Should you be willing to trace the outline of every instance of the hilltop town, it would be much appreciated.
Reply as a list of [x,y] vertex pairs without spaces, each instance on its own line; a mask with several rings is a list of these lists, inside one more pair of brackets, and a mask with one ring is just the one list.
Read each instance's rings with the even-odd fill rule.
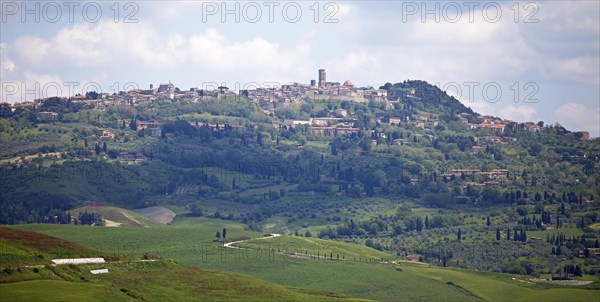
[[[420,100],[415,94],[415,89],[388,90],[383,86],[378,89],[371,87],[356,87],[350,79],[343,82],[328,82],[325,69],[319,69],[318,80],[311,80],[310,84],[292,83],[271,88],[256,87],[252,89],[245,89],[235,92],[224,86],[182,90],[170,82],[159,84],[157,88],[151,83],[148,89],[136,89],[112,94],[91,92],[84,95],[78,94],[72,97],[56,96],[60,99],[83,105],[88,109],[103,110],[111,106],[136,106],[156,100],[168,100],[184,103],[202,102],[210,98],[225,98],[230,97],[246,98],[255,103],[267,114],[273,115],[276,110],[291,106],[298,106],[307,99],[313,100],[360,103],[383,102],[387,110],[404,106],[402,100]],[[285,119],[282,124],[289,127],[300,125],[309,125],[312,132],[324,134],[331,133],[351,133],[359,130],[353,127],[353,119],[345,108],[337,108],[327,116],[317,117],[306,120]],[[543,123],[531,122],[520,123],[496,117],[467,112],[460,112],[455,115],[469,129],[489,129],[502,134],[507,127],[518,127],[534,133],[544,131]],[[379,122],[395,125],[410,125],[423,129],[429,129],[438,125],[438,118],[426,112],[421,112],[415,116],[391,116],[379,119]],[[47,97],[11,104],[5,103],[13,112],[18,108],[39,109],[45,101],[57,97]],[[157,130],[160,126],[160,121],[139,123],[140,130],[148,128],[151,135],[161,135]],[[59,116],[57,112],[39,111],[37,116],[42,120],[56,120]],[[483,138],[496,143],[507,143],[515,139],[509,137],[499,137],[492,136]],[[582,140],[589,140],[589,132],[581,131]],[[476,147],[473,151],[478,152]]]

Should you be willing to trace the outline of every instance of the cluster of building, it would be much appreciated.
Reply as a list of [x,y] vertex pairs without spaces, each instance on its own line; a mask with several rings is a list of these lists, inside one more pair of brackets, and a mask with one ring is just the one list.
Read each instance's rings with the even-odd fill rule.
[[[419,112],[411,118],[411,116],[397,117],[390,117],[388,123],[391,125],[400,126],[403,122],[408,123],[417,128],[425,129],[427,128],[434,127],[438,125],[437,117],[432,116],[426,112]],[[383,119],[378,120],[382,123],[384,123]]]
[[58,120],[59,116],[59,114],[55,112],[43,111],[37,113],[37,118],[42,121],[49,121]]
[[488,171],[483,171],[476,169],[454,169],[446,173],[442,174],[442,177],[453,177],[451,176],[460,177],[463,175],[467,176],[470,175],[482,175],[491,179],[508,178],[511,170],[505,169],[496,169]]
[[338,82],[328,82],[326,78],[326,70],[320,69],[318,75],[318,82],[311,79],[310,84],[292,83],[276,88],[258,88],[250,90],[245,90],[240,93],[245,95],[252,100],[260,104],[263,109],[269,111],[273,111],[286,105],[287,104],[300,102],[306,99],[322,99],[327,100],[329,99],[342,101],[365,102],[372,100],[386,100],[388,96],[387,90],[368,87],[356,87],[349,79],[341,84]]
[[517,139],[513,137],[505,136],[501,137],[497,136],[483,136],[485,137],[480,137],[476,138],[477,143],[478,142],[483,141],[494,144],[505,144],[517,141]]
[[[159,122],[151,121],[136,121],[136,130],[143,131],[144,135],[156,137],[160,137],[162,133],[162,128],[163,123]],[[124,128],[129,128],[131,121],[123,120],[118,120],[116,126]]]
[[[271,87],[242,90],[237,93],[229,91],[228,87],[219,87],[208,89],[202,89],[193,87],[188,90],[180,90],[172,82],[162,83],[156,88],[152,83],[147,90],[138,88],[111,94],[105,93],[99,93],[94,99],[84,95],[75,95],[70,98],[71,102],[89,105],[101,110],[111,105],[125,105],[134,106],[138,104],[159,99],[174,100],[193,102],[201,101],[205,97],[221,97],[225,95],[242,95],[259,104],[266,111],[272,111],[287,104],[300,102],[307,98],[314,99],[326,99],[345,100],[359,102],[364,102],[374,99],[383,100],[387,99],[387,91],[383,89],[376,89],[369,87],[356,87],[349,79],[343,83],[326,81],[326,70],[319,69],[319,81],[311,80],[310,84],[292,83],[275,87]],[[35,109],[39,108],[43,102],[50,98],[39,98],[32,102],[28,101],[18,103],[11,105],[13,111],[20,107],[25,107]],[[67,100],[65,96],[60,99]]]
[[142,103],[161,99],[170,100],[177,100],[193,102],[198,101],[202,94],[200,89],[196,88],[191,88],[186,91],[182,91],[169,81],[168,83],[162,83],[157,87],[150,83],[149,89],[135,89],[127,91],[122,91],[117,94],[110,95],[106,94],[100,94],[98,100],[94,100],[96,109],[103,109],[111,105],[124,105],[135,106]]
[[[513,121],[487,115],[475,115],[474,117],[477,122],[475,123],[471,123],[470,120],[472,120],[472,115],[468,113],[461,113],[457,115],[457,116],[461,122],[465,124],[469,129],[490,129],[495,131],[498,133],[503,133],[510,124],[516,128],[519,123]],[[525,130],[532,132],[541,132],[544,128],[536,123],[531,122],[527,122],[522,124]]]
[[441,175],[443,177],[447,179],[458,178],[463,176],[476,175],[480,175],[484,176],[487,180],[479,182],[471,181],[464,183],[464,188],[469,186],[474,187],[496,187],[500,186],[500,182],[498,180],[504,179],[509,177],[510,170],[506,169],[496,169],[488,171],[482,171],[478,169],[453,169],[448,172]]
[[471,187],[490,187],[495,188],[500,186],[500,182],[496,181],[485,181],[483,182],[465,182],[463,188],[464,189],[470,186]]
[[343,118],[348,115],[346,109],[337,109],[335,113],[342,117],[329,117],[311,118],[308,120],[285,120],[279,127],[294,128],[299,126],[306,127],[311,134],[326,136],[344,134],[356,133],[360,130],[354,127],[354,119]]
[[118,157],[120,162],[126,164],[138,164],[143,162],[147,160],[147,158],[140,154],[135,154],[127,152],[121,152]]
[[[314,99],[361,102],[373,100],[386,101],[387,108],[391,108],[402,98],[412,98],[417,99],[414,88],[392,90],[388,96],[388,90],[369,87],[356,87],[349,79],[341,84],[337,82],[328,82],[325,69],[319,69],[318,74],[318,80],[311,80],[310,84],[292,83],[277,87],[259,88],[241,90],[237,93],[229,91],[227,87],[217,87],[209,90],[205,89],[193,88],[183,91],[170,82],[159,84],[157,88],[150,84],[148,89],[134,89],[113,94],[99,93],[92,98],[88,95],[76,95],[70,98],[70,102],[83,104],[95,109],[102,110],[113,105],[122,105],[135,106],[145,102],[162,99],[189,102],[198,102],[208,97],[239,96],[244,96],[258,104],[266,113],[273,113],[275,110],[291,104],[298,104],[307,99]],[[509,125],[514,128],[518,127],[531,132],[543,132],[543,126],[532,122],[520,123],[486,115],[473,115],[469,113],[461,113],[456,116],[470,129],[490,129],[499,134],[503,133]],[[426,129],[437,126],[438,120],[424,111],[414,116],[399,116],[391,117],[384,122],[394,125],[409,124],[417,128]],[[359,130],[348,124],[331,124],[331,120],[326,123],[317,124],[319,120],[309,121],[284,121],[285,126],[294,126],[298,124],[306,124],[310,125],[311,132],[327,134],[332,132],[339,133],[355,132]],[[32,102],[26,101],[9,105],[14,112],[19,107],[37,109],[50,98],[39,98]],[[55,112],[44,111],[36,113],[41,121],[51,121],[59,119],[59,114]],[[147,131],[150,136],[160,135],[160,125],[151,125],[145,126],[141,123],[137,128]],[[509,137],[490,136],[485,138],[488,142],[502,144],[511,142],[516,139]],[[348,111],[344,109],[336,109],[335,114],[339,119],[348,117]],[[581,139],[589,140],[589,132],[582,131]],[[478,153],[481,148],[473,148],[472,153]],[[59,99],[68,100],[64,96]]]

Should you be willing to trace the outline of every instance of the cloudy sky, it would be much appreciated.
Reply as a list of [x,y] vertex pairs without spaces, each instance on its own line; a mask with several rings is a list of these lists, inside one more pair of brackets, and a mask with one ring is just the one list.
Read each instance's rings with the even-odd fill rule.
[[557,122],[574,131],[586,130],[596,137],[600,135],[600,6],[598,1],[487,2],[407,2],[393,1],[269,2],[153,1],[68,3],[1,1],[0,62],[1,100],[11,102],[58,94],[67,96],[87,90],[109,92],[171,81],[182,89],[223,85],[236,89],[251,86],[267,86],[292,82],[306,83],[317,78],[318,68],[326,68],[328,80],[342,82],[350,78],[356,85],[377,87],[387,82],[399,82],[409,79],[421,79],[438,85],[477,111],[519,121]]

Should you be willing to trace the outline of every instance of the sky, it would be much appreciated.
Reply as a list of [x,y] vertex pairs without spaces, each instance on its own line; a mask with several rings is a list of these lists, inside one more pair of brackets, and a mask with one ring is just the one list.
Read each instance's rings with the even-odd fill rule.
[[356,85],[378,87],[387,82],[395,83],[407,80],[423,80],[437,85],[476,111],[516,121],[543,121],[547,124],[559,123],[572,131],[589,131],[594,138],[600,136],[600,1],[525,1],[521,2],[425,1],[295,1],[285,2],[265,1],[149,1],[27,2],[2,0],[0,8],[0,101],[15,102],[56,95],[68,96],[93,90],[110,93],[172,81],[180,89],[217,87],[223,85],[235,90],[251,87],[268,87],[292,82],[307,83],[318,78],[318,68],[327,70],[327,80],[339,82],[350,80]]

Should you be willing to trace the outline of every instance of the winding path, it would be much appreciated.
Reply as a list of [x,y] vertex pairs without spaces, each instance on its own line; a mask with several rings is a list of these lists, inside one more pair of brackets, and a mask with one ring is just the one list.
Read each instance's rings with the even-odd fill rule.
[[266,236],[258,238],[254,238],[236,241],[226,243],[222,246],[229,248],[240,249],[244,249],[244,248],[233,246],[231,245],[235,244],[249,241],[253,240],[270,239],[268,238],[278,237],[282,235],[280,234],[271,234],[268,236]]
[[[267,236],[256,238],[242,240],[230,242],[223,244],[224,247],[236,249],[240,249],[251,250],[251,248],[246,248],[234,246],[232,245],[239,243],[256,240],[267,239],[281,236],[281,234],[276,234],[274,233]],[[277,254],[285,255],[286,256],[301,259],[310,259],[314,257],[325,260],[330,258],[324,255],[318,256],[313,256],[295,253],[291,254],[292,253],[277,252]],[[337,261],[349,261],[349,259],[339,259],[338,257]],[[395,261],[391,261],[395,265],[400,265]],[[389,263],[386,261],[381,261],[378,263]],[[424,263],[416,262],[415,263],[426,265]]]

